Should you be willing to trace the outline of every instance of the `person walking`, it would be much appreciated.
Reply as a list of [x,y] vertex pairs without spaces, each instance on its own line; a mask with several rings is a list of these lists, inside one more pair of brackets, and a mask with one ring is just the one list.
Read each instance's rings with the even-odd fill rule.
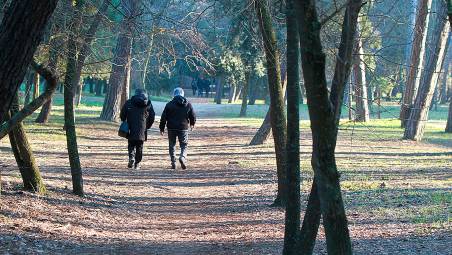
[[135,94],[132,98],[126,101],[120,112],[120,118],[123,122],[127,121],[129,127],[128,144],[128,155],[129,157],[128,168],[140,169],[140,164],[143,154],[143,144],[147,139],[147,129],[151,128],[155,118],[155,113],[151,102],[145,90],[141,89],[136,89]]
[[179,87],[174,89],[172,101],[167,103],[161,116],[160,124],[159,126],[161,135],[163,136],[165,131],[165,126],[167,127],[169,144],[169,152],[171,163],[171,168],[176,170],[176,156],[175,154],[176,138],[178,139],[181,151],[179,157],[179,161],[182,169],[186,169],[187,150],[188,142],[188,128],[193,129],[196,122],[196,115],[191,104],[184,96],[184,90]]

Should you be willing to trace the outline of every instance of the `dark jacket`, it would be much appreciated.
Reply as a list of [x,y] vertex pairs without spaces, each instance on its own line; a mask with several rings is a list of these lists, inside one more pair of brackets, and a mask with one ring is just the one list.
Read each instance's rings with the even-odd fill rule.
[[125,103],[121,110],[120,117],[122,121],[127,121],[130,131],[128,138],[128,140],[139,141],[147,141],[147,129],[151,128],[155,118],[155,113],[152,105],[146,94],[141,94],[134,96]]
[[181,96],[175,96],[172,101],[167,103],[161,117],[160,123],[159,127],[162,132],[164,131],[166,125],[168,129],[173,130],[188,130],[189,126],[194,126],[196,122],[196,116],[191,103],[187,101],[187,99]]

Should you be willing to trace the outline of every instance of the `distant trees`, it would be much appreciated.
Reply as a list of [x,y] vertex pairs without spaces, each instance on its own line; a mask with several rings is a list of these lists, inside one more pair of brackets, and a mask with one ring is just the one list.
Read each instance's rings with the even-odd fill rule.
[[432,31],[431,47],[427,47],[427,59],[425,67],[421,74],[420,85],[418,92],[413,105],[410,110],[409,117],[406,124],[404,135],[404,139],[409,139],[418,141],[422,139],[424,132],[426,123],[428,119],[428,114],[434,93],[445,55],[447,38],[449,35],[450,26],[446,26],[446,6],[445,2],[441,1],[438,3],[442,6],[438,10],[438,19]]

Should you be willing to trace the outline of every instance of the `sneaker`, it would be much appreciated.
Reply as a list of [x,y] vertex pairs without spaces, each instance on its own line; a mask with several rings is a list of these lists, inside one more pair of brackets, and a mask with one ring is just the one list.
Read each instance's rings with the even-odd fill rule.
[[140,170],[141,169],[141,165],[139,164],[135,164],[134,170]]
[[134,160],[133,159],[129,159],[128,166],[128,168],[130,168],[134,167]]
[[181,168],[185,170],[187,168],[185,162],[185,158],[181,157],[180,159],[179,157],[179,161],[181,165]]
[[171,169],[175,170],[176,168],[176,163],[175,162],[171,162]]

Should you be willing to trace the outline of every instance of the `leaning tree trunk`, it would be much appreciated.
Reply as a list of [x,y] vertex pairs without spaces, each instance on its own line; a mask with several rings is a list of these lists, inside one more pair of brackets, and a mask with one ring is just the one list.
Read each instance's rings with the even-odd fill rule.
[[[36,162],[30,145],[27,138],[23,123],[21,121],[9,134],[10,141],[12,150],[14,154],[23,182],[24,188],[25,190],[42,194],[46,192],[46,189],[41,176],[39,168]],[[19,107],[18,96],[16,95],[13,101],[10,112],[12,117],[19,111]]]
[[246,116],[248,101],[249,86],[250,80],[250,73],[246,73],[245,76],[245,80],[243,88],[242,101],[240,113],[239,117],[244,117]]
[[285,206],[287,199],[286,174],[286,155],[285,151],[286,147],[286,124],[284,99],[284,92],[281,83],[281,74],[279,68],[279,53],[277,48],[275,32],[273,30],[271,17],[268,8],[262,0],[256,0],[255,5],[256,11],[264,45],[267,62],[267,69],[268,83],[271,101],[270,104],[270,119],[274,141],[277,167],[278,183],[278,191],[277,196],[274,202],[274,206]]
[[0,27],[0,119],[0,123],[3,123],[12,101],[23,79],[34,53],[42,38],[45,27],[57,4],[57,0],[45,0],[41,1],[29,0],[22,0],[20,1],[12,1],[1,22]]
[[25,94],[24,105],[28,105],[31,100],[32,87],[33,85],[34,74],[31,70],[27,73],[26,77]]
[[[299,13],[299,27],[301,51],[301,60],[306,89],[313,141],[313,148],[311,164],[314,171],[314,184],[312,189],[300,236],[315,238],[316,227],[318,207],[314,206],[318,196],[320,203],[320,211],[323,218],[328,254],[352,254],[352,250],[345,211],[343,203],[339,181],[339,176],[335,159],[335,150],[344,91],[350,73],[352,56],[357,24],[358,15],[362,4],[362,0],[352,0],[348,2],[342,26],[342,33],[330,95],[329,97],[325,71],[326,63],[320,37],[320,25],[317,15],[315,1],[297,1],[298,5],[296,9]],[[306,250],[301,250],[299,254],[311,254]],[[305,224],[306,219],[312,221]],[[313,239],[309,243],[314,244]]]
[[82,170],[78,150],[76,130],[75,125],[75,120],[74,101],[76,86],[78,85],[77,70],[77,58],[76,54],[77,49],[75,36],[78,34],[81,23],[81,15],[79,11],[76,11],[71,33],[69,35],[67,44],[68,46],[67,56],[66,73],[64,81],[64,114],[67,146],[71,171],[73,189],[73,193],[82,196],[84,196]]
[[286,3],[286,10],[287,50],[286,54],[287,66],[287,139],[286,147],[287,159],[286,171],[287,175],[287,188],[288,192],[285,219],[285,229],[283,254],[295,254],[298,249],[297,244],[299,238],[300,228],[300,136],[299,113],[300,91],[299,64],[300,59],[298,27],[294,2],[296,0],[288,0]]
[[441,2],[445,6],[439,10],[443,12],[439,14],[440,19],[439,19],[432,35],[432,47],[427,48],[430,52],[426,67],[423,73],[421,86],[417,95],[413,108],[410,109],[410,113],[405,130],[403,138],[413,140],[419,141],[422,139],[424,132],[426,123],[428,120],[428,114],[437,82],[437,78],[441,70],[442,61],[443,61],[445,53],[445,46],[450,26],[446,26],[446,10],[445,3]]
[[[58,64],[58,52],[57,50],[61,43],[61,40],[57,39],[53,39],[50,43],[49,56],[49,62],[48,67],[52,72],[56,73],[56,69]],[[52,105],[52,98],[50,98],[42,107],[40,113],[34,122],[39,123],[47,123],[49,119],[50,114]],[[46,89],[49,87],[49,83],[47,80],[46,83],[45,87]]]
[[405,91],[403,95],[403,102],[401,106],[400,114],[401,126],[404,127],[408,118],[410,115],[410,108],[412,105],[416,96],[420,81],[422,70],[424,64],[425,46],[429,21],[429,14],[432,4],[432,0],[419,0],[417,10],[414,32],[414,40],[412,44],[410,64],[405,87]]
[[[364,61],[364,55],[361,38],[358,36],[356,41],[355,50],[353,70],[354,79],[355,83],[355,101],[356,105],[355,116],[355,120],[359,122],[369,122],[369,111],[367,94],[366,77],[366,72],[365,68],[366,68]],[[358,32],[359,30],[359,22],[358,24]]]
[[100,117],[101,119],[109,121],[118,121],[119,117],[119,113],[121,106],[121,96],[123,89],[124,81],[126,73],[127,64],[130,57],[132,44],[132,37],[131,28],[133,24],[133,18],[136,16],[139,0],[129,0],[127,3],[130,13],[126,16],[122,22],[113,60],[112,68],[112,72],[109,79],[109,88],[105,99]]

